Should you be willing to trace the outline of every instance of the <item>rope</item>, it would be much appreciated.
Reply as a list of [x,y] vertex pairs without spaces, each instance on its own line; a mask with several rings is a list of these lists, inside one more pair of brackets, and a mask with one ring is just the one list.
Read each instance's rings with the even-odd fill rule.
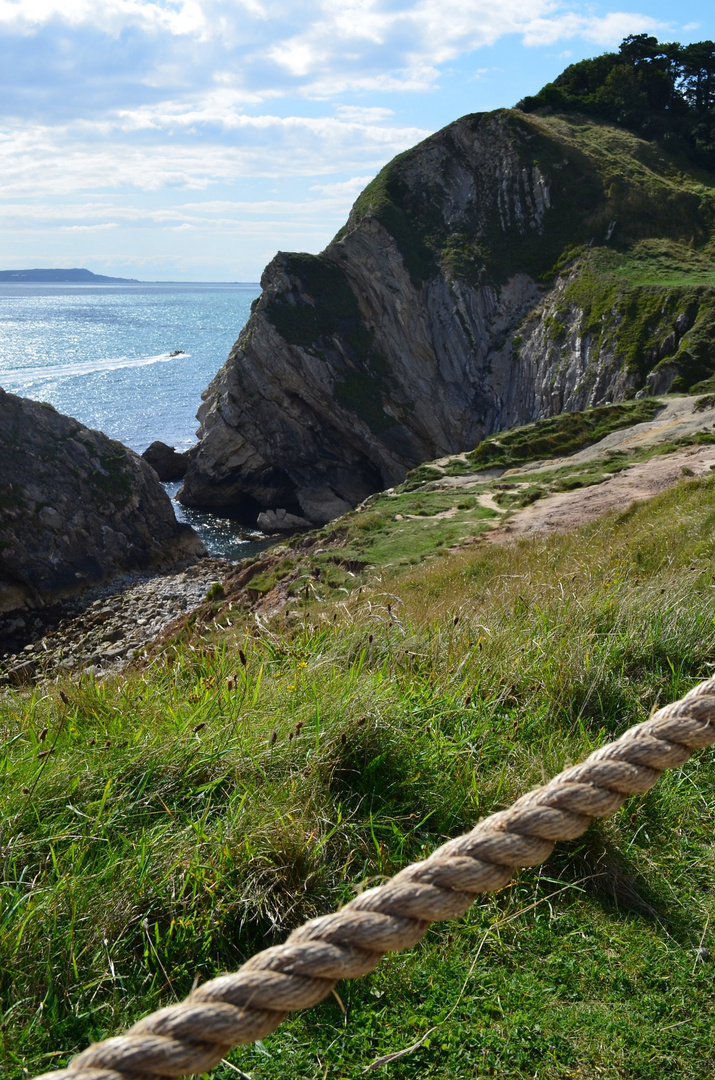
[[328,996],[339,979],[359,977],[373,970],[385,952],[411,947],[424,936],[431,921],[461,917],[478,894],[503,888],[517,867],[538,865],[550,855],[557,840],[575,839],[587,829],[593,818],[614,814],[630,795],[650,790],[664,769],[682,766],[693,750],[715,744],[715,677],[697,686],[682,699],[659,710],[653,716],[522,798],[507,810],[489,816],[468,833],[445,843],[424,861],[408,866],[384,885],[365,891],[337,912],[310,921],[292,933],[284,944],[266,949],[248,960],[237,972],[214,979],[193,990],[185,1000],[144,1017],[124,1034],[93,1044],[72,1060],[66,1069],[44,1074],[44,1080],[150,1080],[210,1071],[235,1045],[265,1038],[292,1011],[312,1006]]

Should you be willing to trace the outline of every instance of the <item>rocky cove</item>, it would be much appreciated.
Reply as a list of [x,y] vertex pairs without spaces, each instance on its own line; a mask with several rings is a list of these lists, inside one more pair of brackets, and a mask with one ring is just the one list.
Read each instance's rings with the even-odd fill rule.
[[[217,1076],[355,1075],[396,1059],[407,1077],[602,1075],[703,1077],[712,1071],[712,926],[708,923],[715,810],[715,760],[707,751],[684,761],[703,728],[664,732],[687,743],[652,746],[653,714],[711,676],[715,655],[715,413],[712,180],[639,138],[583,117],[513,112],[467,117],[391,164],[358,200],[348,224],[320,256],[282,253],[269,266],[252,318],[218,376],[206,375],[200,445],[185,458],[154,444],[155,466],[93,429],[41,403],[0,395],[0,707],[4,760],[0,954],[4,1070],[20,1080],[41,1072],[149,1060],[148,1068],[217,1066]],[[420,944],[266,1036],[266,1044],[228,1049],[222,1017],[213,1050],[182,1006],[186,1054],[161,1036],[171,1001],[209,1001],[212,982],[308,921],[299,943],[352,896],[381,934],[370,887],[425,856],[486,818],[500,828],[514,803],[525,809],[544,863],[483,880],[479,861],[466,868],[463,886],[494,885],[463,917],[433,928]],[[173,476],[186,465],[185,502],[276,530],[270,549],[233,563],[206,556],[191,529],[177,524],[156,468]],[[571,818],[534,797],[534,785],[589,756],[612,786],[597,807],[576,790]],[[442,891],[443,915],[460,915],[472,894]],[[135,450],[161,436],[185,449],[168,424],[153,426]],[[629,737],[603,749],[630,726],[644,741],[640,760]],[[570,841],[551,850],[559,813]],[[586,829],[584,810],[612,814]],[[266,967],[274,949],[243,969]],[[436,912],[428,882],[424,915]],[[234,1037],[246,1025],[226,1013]]]
[[177,616],[199,605],[230,563],[211,562],[192,528],[177,522],[157,479],[184,478],[178,498],[189,510],[231,514],[272,535],[319,528],[349,512],[377,492],[392,488],[425,462],[471,451],[493,433],[558,415],[675,390],[707,391],[715,375],[709,346],[715,321],[715,297],[707,256],[715,219],[714,191],[646,140],[607,124],[501,110],[464,117],[390,163],[360,195],[345,225],[320,256],[280,252],[266,269],[250,317],[224,364],[201,397],[199,441],[187,454],[155,441],[141,459],[122,445],[41,404],[2,393],[0,411],[3,464],[0,470],[0,605],[7,681],[38,677],[53,670],[110,671],[137,654]]
[[320,526],[375,492],[402,481],[407,471],[425,461],[469,449],[494,432],[557,414],[653,393],[704,387],[714,373],[709,344],[715,319],[715,300],[707,251],[713,235],[714,190],[649,141],[605,123],[503,110],[463,117],[390,163],[360,195],[345,226],[320,255],[280,252],[264,271],[260,297],[226,362],[202,396],[198,446],[192,450],[179,499],[187,506],[243,508],[246,514],[291,515]]

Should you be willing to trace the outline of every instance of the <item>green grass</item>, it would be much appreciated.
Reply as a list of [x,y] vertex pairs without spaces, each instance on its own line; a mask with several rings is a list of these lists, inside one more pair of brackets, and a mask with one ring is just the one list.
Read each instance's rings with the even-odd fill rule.
[[[496,515],[495,511],[479,505],[475,497],[458,492],[407,493],[373,496],[364,510],[341,519],[337,527],[340,543],[339,551],[326,553],[326,558],[387,568],[418,563],[441,548],[448,547],[482,531]],[[325,535],[330,536],[336,529],[328,526]]]
[[610,351],[644,383],[647,373],[661,362],[675,365],[679,370],[671,390],[698,392],[704,389],[700,384],[713,374],[712,341],[715,324],[715,281],[709,268],[711,261],[710,250],[700,251],[665,239],[639,242],[630,250],[596,249],[583,253],[577,273],[568,284],[557,312],[547,320],[551,338],[556,342],[563,336],[565,325],[575,310],[580,311],[580,332],[591,335],[593,349]]
[[[166,648],[148,668],[99,683],[87,679],[4,694],[0,703],[3,818],[0,926],[3,1071],[10,1078],[63,1064],[69,1054],[245,958],[306,918],[347,900],[360,883],[392,872],[524,792],[707,676],[715,659],[715,481],[685,481],[655,500],[566,536],[455,552],[415,569],[381,568],[340,603],[296,599],[283,613],[244,625],[228,599],[213,598],[215,621],[203,632]],[[370,978],[338,987],[346,1014],[334,1000],[291,1019],[261,1046],[235,1050],[229,1060],[255,1079],[354,1077],[377,1055],[408,1047],[434,1026],[425,1044],[389,1067],[394,1077],[608,1077],[696,1079],[712,1073],[713,964],[695,962],[700,943],[715,952],[712,889],[715,816],[715,756],[708,750],[644,795],[496,895],[481,899],[464,920],[434,928],[412,952],[388,958]]]
[[581,412],[565,412],[540,421],[491,436],[478,445],[476,449],[465,456],[474,469],[498,466],[507,468],[543,458],[569,455],[598,441],[613,431],[653,419],[663,404],[655,398],[599,407]]
[[676,288],[698,285],[715,286],[715,272],[710,254],[677,241],[661,240],[645,240],[634,245],[632,249],[622,251],[605,248],[596,248],[593,253],[594,266],[602,273],[616,276],[633,286],[661,286]]
[[600,178],[605,197],[601,207],[590,207],[590,217],[584,222],[599,243],[611,221],[616,222],[613,238],[615,245],[629,247],[644,240],[676,240],[696,247],[706,244],[711,239],[713,201],[715,188],[713,174],[623,129],[577,117],[530,117],[544,138],[563,142],[573,153],[578,151],[588,159]]
[[525,506],[548,494],[568,491],[599,484],[632,465],[644,462],[656,457],[670,454],[689,446],[702,446],[715,444],[715,432],[701,431],[681,438],[654,444],[630,451],[609,451],[602,457],[583,463],[552,468],[547,465],[504,478],[491,484],[496,502],[501,508],[512,510]]

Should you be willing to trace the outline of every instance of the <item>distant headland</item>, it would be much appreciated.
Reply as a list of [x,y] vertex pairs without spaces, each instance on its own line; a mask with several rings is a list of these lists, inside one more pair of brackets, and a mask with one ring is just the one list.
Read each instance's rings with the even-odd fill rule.
[[84,268],[72,268],[68,269],[33,269],[0,271],[0,282],[59,283],[102,283],[106,284],[129,283],[139,283],[138,279],[131,279],[101,275],[96,274]]

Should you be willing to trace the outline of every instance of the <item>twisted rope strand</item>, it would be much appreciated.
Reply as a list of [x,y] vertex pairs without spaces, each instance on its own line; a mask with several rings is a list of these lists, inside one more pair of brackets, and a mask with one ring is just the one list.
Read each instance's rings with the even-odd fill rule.
[[283,945],[271,947],[252,957],[235,973],[218,977],[193,990],[185,1001],[147,1015],[124,1034],[91,1045],[62,1070],[44,1074],[44,1080],[156,1080],[209,1071],[236,1045],[259,1040],[273,1031],[290,1012],[314,1005],[326,997],[339,979],[360,977],[374,969],[385,952],[411,947],[424,936],[430,922],[462,916],[478,894],[504,887],[517,867],[537,865],[551,854],[557,840],[575,839],[587,829],[594,817],[612,815],[630,795],[650,790],[664,769],[681,766],[695,750],[715,743],[715,679],[710,679],[592,754],[584,762],[557,775],[549,783],[521,797],[508,810],[491,815],[466,834],[445,843],[426,860],[408,866],[382,886],[365,891],[336,913],[314,919],[294,931]]

